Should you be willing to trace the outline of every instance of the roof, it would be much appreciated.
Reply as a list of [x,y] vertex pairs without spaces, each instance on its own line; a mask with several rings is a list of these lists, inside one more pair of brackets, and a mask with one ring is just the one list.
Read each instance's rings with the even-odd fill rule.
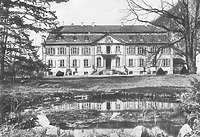
[[[62,26],[56,29],[51,32],[50,33],[47,39],[45,44],[56,45],[67,44],[71,45],[72,44],[79,45],[77,44],[91,45],[95,43],[96,43],[102,39],[107,36],[111,37],[118,41],[122,44],[148,44],[146,43],[152,44],[167,43],[168,38],[167,33],[163,31],[151,26],[137,25],[138,26],[128,25],[123,26],[117,25],[108,25],[92,26],[87,25],[85,26],[72,25],[68,26]],[[160,35],[154,35],[155,33]]]
[[174,58],[173,60],[173,64],[186,64],[184,60],[181,58]]
[[66,26],[62,26],[52,31],[51,33],[109,33],[107,32],[112,33],[151,33],[155,32],[160,33],[164,32],[163,30],[155,28],[156,27],[152,26],[146,25],[148,26],[142,25],[93,25],[95,26],[89,25],[82,25],[84,26],[78,25],[70,25]]

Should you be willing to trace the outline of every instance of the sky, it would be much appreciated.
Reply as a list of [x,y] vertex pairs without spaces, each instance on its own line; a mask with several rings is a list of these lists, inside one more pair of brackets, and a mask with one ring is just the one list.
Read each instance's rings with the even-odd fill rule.
[[[73,23],[76,25],[80,25],[82,21],[85,25],[91,25],[93,21],[97,25],[120,25],[123,20],[122,20],[127,14],[127,1],[125,0],[68,0],[70,1],[65,3],[59,4],[52,4],[51,7],[52,10],[56,11],[56,15],[58,16],[58,20],[60,23],[60,25],[71,25],[69,24]],[[160,4],[160,0],[145,0],[145,1],[154,6],[158,5],[159,2]],[[133,24],[133,22],[125,22],[125,24]],[[169,1],[173,1],[171,0],[166,0]]]

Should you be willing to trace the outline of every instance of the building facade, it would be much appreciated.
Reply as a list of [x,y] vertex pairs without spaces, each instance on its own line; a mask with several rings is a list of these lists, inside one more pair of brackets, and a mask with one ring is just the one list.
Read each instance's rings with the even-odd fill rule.
[[63,26],[51,32],[43,44],[45,50],[45,54],[44,59],[45,63],[49,65],[51,71],[46,75],[56,75],[60,71],[65,75],[112,75],[125,74],[132,75],[151,74],[155,74],[158,69],[161,68],[168,74],[173,74],[173,53],[172,49],[168,45],[168,37],[167,33],[161,30],[156,29],[151,26],[143,26],[121,25],[107,25],[103,26],[91,25],[70,25],[68,26]]

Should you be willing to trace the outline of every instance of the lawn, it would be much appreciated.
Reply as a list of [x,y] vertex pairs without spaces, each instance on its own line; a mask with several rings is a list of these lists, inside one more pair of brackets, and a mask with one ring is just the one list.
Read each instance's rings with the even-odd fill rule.
[[155,75],[151,76],[147,75],[149,76],[120,76],[98,77],[56,77],[37,79],[30,79],[28,80],[24,83],[12,84],[14,83],[5,83],[0,85],[0,91],[3,92],[11,93],[18,92],[22,93],[39,92],[45,93],[54,92],[66,92],[70,91],[79,92],[92,92],[107,91],[105,92],[121,90],[122,91],[133,91],[137,89],[146,89],[151,88],[155,89],[164,88],[169,90],[173,89],[178,90],[187,90],[187,89],[192,87],[191,82],[194,78],[199,79],[200,81],[200,76],[196,75],[173,75],[157,76]]

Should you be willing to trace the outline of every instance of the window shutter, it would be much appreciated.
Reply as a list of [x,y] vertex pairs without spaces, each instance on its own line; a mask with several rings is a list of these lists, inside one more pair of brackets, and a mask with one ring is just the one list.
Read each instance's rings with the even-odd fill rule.
[[137,67],[140,67],[140,59],[137,59]]
[[79,60],[77,60],[77,67],[81,67],[80,66],[81,61]]
[[133,66],[136,67],[136,59],[133,59]]
[[89,68],[91,65],[91,61],[92,60],[88,59],[88,64]]
[[104,59],[101,58],[101,67],[104,67]]
[[129,59],[126,59],[126,66],[127,66],[131,65],[129,63]]
[[56,60],[54,60],[53,63],[53,67],[56,67]]

